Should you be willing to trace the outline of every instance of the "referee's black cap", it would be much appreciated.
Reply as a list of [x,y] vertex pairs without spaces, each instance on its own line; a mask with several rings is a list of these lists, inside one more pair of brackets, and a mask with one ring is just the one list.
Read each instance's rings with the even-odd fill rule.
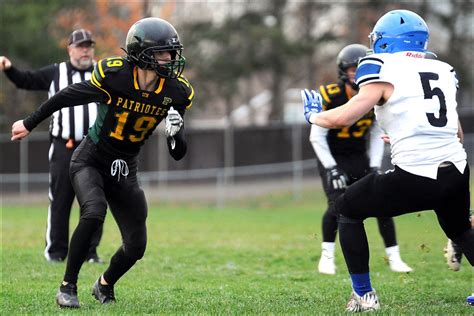
[[77,29],[72,32],[69,38],[69,44],[67,45],[76,44],[80,44],[86,42],[95,43],[91,32],[87,30],[83,29]]

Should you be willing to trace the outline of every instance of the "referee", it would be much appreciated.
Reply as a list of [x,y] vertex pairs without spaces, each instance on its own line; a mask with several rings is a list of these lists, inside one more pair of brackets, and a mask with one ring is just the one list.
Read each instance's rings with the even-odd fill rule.
[[[97,113],[97,105],[92,103],[71,107],[66,107],[54,113],[51,118],[49,131],[50,135],[49,164],[49,202],[46,235],[46,246],[44,252],[46,259],[51,262],[59,262],[64,261],[68,253],[69,227],[69,220],[71,209],[75,196],[69,177],[69,165],[72,154],[87,133],[89,127],[94,123]],[[70,34],[68,46],[69,61],[59,63],[46,66],[37,70],[27,71],[20,70],[13,66],[11,61],[6,56],[0,56],[0,70],[4,71],[7,77],[20,89],[47,91],[50,98],[62,89],[74,83],[90,79],[94,64],[94,48],[95,42],[90,31],[79,29]],[[101,263],[101,259],[97,254],[97,249],[102,233],[102,224],[92,238],[88,255],[86,260],[90,262]]]

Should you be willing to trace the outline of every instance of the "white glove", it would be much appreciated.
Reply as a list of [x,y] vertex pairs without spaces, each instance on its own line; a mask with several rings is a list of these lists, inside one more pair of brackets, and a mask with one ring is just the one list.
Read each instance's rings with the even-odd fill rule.
[[172,107],[170,107],[169,111],[168,109],[168,114],[166,118],[166,123],[165,132],[166,136],[171,137],[175,136],[180,130],[182,128],[184,120],[181,116],[178,111],[177,111]]

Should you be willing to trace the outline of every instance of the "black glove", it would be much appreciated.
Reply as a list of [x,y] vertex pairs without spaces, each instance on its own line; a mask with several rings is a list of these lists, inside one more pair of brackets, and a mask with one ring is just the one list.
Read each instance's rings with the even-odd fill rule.
[[344,190],[347,186],[348,178],[344,171],[339,168],[337,166],[327,170],[326,174],[327,180],[327,182],[329,186],[333,190]]

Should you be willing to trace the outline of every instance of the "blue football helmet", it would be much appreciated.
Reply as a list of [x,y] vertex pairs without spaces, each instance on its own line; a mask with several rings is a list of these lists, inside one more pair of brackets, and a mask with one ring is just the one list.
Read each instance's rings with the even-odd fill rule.
[[369,35],[370,43],[370,47],[374,53],[394,53],[402,51],[407,51],[426,52],[429,38],[429,31],[426,23],[420,16],[413,12],[406,10],[394,10],[387,13],[378,20],[372,31]]

